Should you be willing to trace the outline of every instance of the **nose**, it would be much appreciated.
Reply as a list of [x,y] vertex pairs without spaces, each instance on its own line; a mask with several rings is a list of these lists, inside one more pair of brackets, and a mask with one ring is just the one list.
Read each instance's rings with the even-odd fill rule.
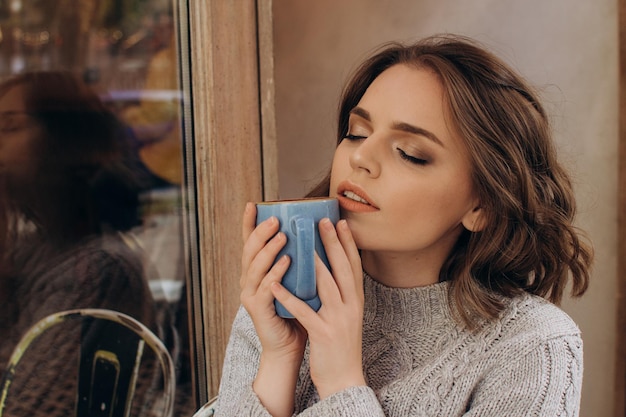
[[372,135],[367,138],[360,141],[350,156],[350,165],[355,170],[365,171],[369,176],[374,178],[379,176],[381,171],[381,163],[380,159],[383,153],[383,150],[381,146],[381,138],[374,135]]

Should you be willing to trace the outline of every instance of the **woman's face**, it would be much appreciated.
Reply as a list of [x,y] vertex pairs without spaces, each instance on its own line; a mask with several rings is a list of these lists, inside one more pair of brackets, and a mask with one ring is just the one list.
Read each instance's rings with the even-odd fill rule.
[[16,85],[8,89],[0,98],[0,175],[15,184],[26,184],[32,179],[39,157],[36,153],[36,141],[41,133],[40,128],[34,118],[28,114],[25,106],[23,85]]
[[438,77],[428,69],[418,69],[404,65],[395,65],[385,71],[374,80],[350,115],[348,134],[336,150],[332,165],[330,195],[338,197],[343,217],[347,220],[358,246],[364,253],[368,251],[391,254],[395,260],[404,257],[437,275],[442,264],[448,256],[464,227],[471,229],[478,228],[479,202],[472,188],[470,161],[465,146],[445,117],[444,92]]

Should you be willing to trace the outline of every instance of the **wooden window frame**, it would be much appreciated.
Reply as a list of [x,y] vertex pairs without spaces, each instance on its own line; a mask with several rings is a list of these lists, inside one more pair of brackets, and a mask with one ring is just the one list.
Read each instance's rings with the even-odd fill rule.
[[229,337],[232,322],[239,305],[239,285],[241,245],[241,217],[246,202],[276,198],[278,188],[277,155],[274,115],[272,15],[272,0],[252,0],[236,1],[206,0],[187,2],[190,75],[190,85],[193,147],[191,155],[195,166],[193,182],[196,195],[200,281],[191,309],[196,321],[201,317],[201,323],[191,324],[197,339],[194,362],[200,367],[199,378],[206,374],[206,380],[196,381],[197,392],[196,399],[200,404],[217,395],[226,345]]
[[615,416],[626,416],[626,279],[626,0],[620,0],[618,6],[619,19],[618,23],[619,37],[618,41],[619,47],[619,127],[618,150],[618,250],[617,256],[618,262],[618,316],[616,364],[615,403]]

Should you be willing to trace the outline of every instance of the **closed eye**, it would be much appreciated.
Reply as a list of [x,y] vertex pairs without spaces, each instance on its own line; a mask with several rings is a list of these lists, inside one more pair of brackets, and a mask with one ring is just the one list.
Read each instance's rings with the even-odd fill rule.
[[8,118],[6,119],[2,119],[0,122],[0,131],[8,133],[10,132],[14,132],[20,130],[21,130],[22,126],[19,122],[12,118]]
[[402,159],[403,159],[413,164],[420,165],[425,165],[429,162],[427,160],[416,157],[408,154],[403,150],[400,148],[396,148],[400,155]]
[[364,139],[366,139],[366,136],[355,135],[351,134],[346,134],[343,139],[347,139],[351,141],[356,141]]

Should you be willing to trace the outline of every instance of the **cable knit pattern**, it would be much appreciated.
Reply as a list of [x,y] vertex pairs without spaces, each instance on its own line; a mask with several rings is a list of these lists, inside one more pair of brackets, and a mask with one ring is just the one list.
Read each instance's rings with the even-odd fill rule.
[[[483,323],[474,333],[467,330],[456,321],[448,299],[448,282],[410,289],[388,288],[365,275],[365,300],[363,343],[363,365],[368,386],[353,387],[332,395],[321,402],[309,375],[308,348],[305,354],[296,389],[295,415],[303,417],[324,416],[482,416],[578,416],[582,379],[582,341],[579,329],[565,313],[552,304],[538,297],[527,295],[509,301],[506,309],[497,321]],[[221,417],[270,416],[251,388],[258,367],[261,347],[250,318],[244,309],[240,309],[234,323],[225,361],[216,415]]]

